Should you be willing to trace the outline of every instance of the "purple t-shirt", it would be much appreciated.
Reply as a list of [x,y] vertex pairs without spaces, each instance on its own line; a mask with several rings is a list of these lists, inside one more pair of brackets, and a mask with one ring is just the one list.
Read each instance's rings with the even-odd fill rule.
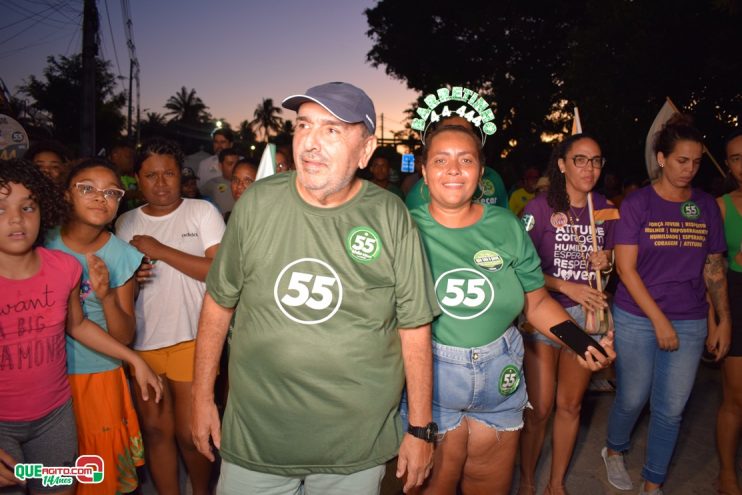
[[[541,268],[544,274],[575,283],[588,284],[588,279],[595,286],[595,272],[589,269],[589,257],[593,251],[588,208],[572,208],[565,213],[556,212],[547,204],[547,194],[540,194],[526,205],[522,219],[523,224],[530,236],[541,259]],[[599,250],[612,249],[616,220],[596,221],[596,239]],[[592,192],[594,211],[615,207],[609,204],[603,195]],[[550,293],[563,307],[571,307],[579,304],[565,295],[557,292]]]
[[[696,320],[706,318],[708,310],[703,275],[705,260],[709,254],[723,253],[726,249],[722,220],[717,204],[711,195],[696,189],[692,190],[691,200],[684,202],[673,202],[662,199],[651,185],[635,191],[622,202],[620,210],[621,217],[616,229],[615,244],[638,245],[637,271],[652,297],[666,316],[672,320]],[[619,283],[614,303],[621,309],[637,316],[646,317],[623,284]]]

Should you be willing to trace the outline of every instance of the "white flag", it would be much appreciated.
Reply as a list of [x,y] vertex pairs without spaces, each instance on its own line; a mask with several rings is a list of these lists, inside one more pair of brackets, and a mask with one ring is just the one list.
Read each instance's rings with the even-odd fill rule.
[[660,131],[665,123],[678,111],[668,97],[651,125],[647,136],[645,146],[645,157],[646,167],[650,180],[654,181],[659,177],[660,169],[653,147],[656,134]]
[[574,118],[573,118],[571,134],[573,135],[582,133],[582,127],[578,109],[578,107],[575,107],[574,110]]
[[275,144],[268,143],[265,148],[261,158],[256,176],[256,180],[258,180],[271,176],[275,174],[275,154],[276,148]]

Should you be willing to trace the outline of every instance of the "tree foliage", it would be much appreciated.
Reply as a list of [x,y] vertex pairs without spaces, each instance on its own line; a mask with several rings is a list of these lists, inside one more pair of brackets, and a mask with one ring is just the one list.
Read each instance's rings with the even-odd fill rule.
[[168,98],[164,106],[167,111],[165,115],[171,117],[173,121],[181,123],[185,125],[196,126],[207,123],[211,117],[207,110],[208,108],[197,94],[195,89],[188,90],[184,85],[175,95]]
[[540,139],[543,135],[567,130],[573,106],[579,106],[584,130],[596,134],[612,164],[636,170],[643,168],[643,145],[650,123],[668,95],[680,108],[695,115],[698,126],[713,140],[719,140],[742,116],[742,70],[736,40],[741,18],[740,0],[717,0],[709,3],[692,0],[615,1],[585,0],[555,4],[544,0],[453,3],[440,0],[430,0],[424,4],[383,0],[366,12],[372,44],[368,60],[424,95],[444,85],[463,85],[480,91],[492,102],[499,131],[488,140],[488,156],[506,155],[523,164],[535,163],[544,166],[548,151]]
[[257,130],[262,131],[265,142],[268,142],[270,135],[277,133],[281,130],[282,120],[279,114],[282,113],[282,108],[274,106],[272,98],[263,98],[261,103],[257,106],[254,112],[254,118],[250,124]]
[[[81,54],[70,56],[47,57],[47,66],[43,71],[42,79],[31,75],[25,84],[20,87],[20,92],[34,99],[31,108],[48,116],[54,137],[70,148],[76,148],[80,141],[80,109],[82,105],[82,61]],[[109,62],[96,58],[96,133],[99,147],[104,146],[117,137],[124,127],[125,119],[121,110],[126,101],[125,93],[116,91],[116,80],[109,68]]]

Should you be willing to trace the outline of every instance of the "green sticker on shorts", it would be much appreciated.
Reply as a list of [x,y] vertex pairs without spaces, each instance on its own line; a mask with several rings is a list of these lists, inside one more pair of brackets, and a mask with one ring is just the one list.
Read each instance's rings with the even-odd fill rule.
[[380,256],[382,245],[380,237],[376,231],[369,227],[362,226],[353,228],[347,235],[345,244],[346,250],[351,258],[358,262],[366,264],[374,261]]
[[681,204],[681,213],[685,218],[690,220],[694,220],[698,219],[701,213],[700,208],[692,201],[687,201]]
[[520,380],[520,369],[511,364],[504,367],[500,375],[498,387],[501,395],[506,396],[513,394],[517,390]]

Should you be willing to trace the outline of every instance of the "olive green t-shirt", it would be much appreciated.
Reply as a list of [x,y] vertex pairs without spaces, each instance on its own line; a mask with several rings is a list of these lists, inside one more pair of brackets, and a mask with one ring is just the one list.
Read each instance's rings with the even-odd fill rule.
[[281,475],[324,473],[348,474],[382,464],[396,454],[403,434],[397,408],[405,381],[398,328],[412,328],[429,323],[438,312],[430,274],[417,229],[399,198],[365,181],[356,196],[337,208],[315,208],[302,200],[296,189],[294,172],[263,179],[246,191],[235,206],[223,240],[207,278],[207,290],[219,305],[236,308],[229,366],[230,394],[224,418],[221,452],[225,460],[252,470]]
[[430,214],[427,204],[410,211],[421,232],[426,252],[431,265],[438,302],[443,312],[433,323],[433,337],[435,341],[445,345],[468,348],[483,346],[497,339],[505,332],[524,305],[524,294],[545,286],[540,260],[529,236],[513,213],[499,206],[484,205],[483,215],[474,225],[462,228],[448,228],[438,223]]

